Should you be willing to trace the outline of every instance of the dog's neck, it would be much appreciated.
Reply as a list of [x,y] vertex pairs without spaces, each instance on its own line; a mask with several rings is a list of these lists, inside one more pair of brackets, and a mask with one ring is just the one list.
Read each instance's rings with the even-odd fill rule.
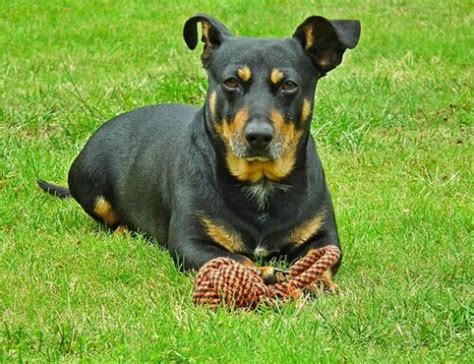
[[272,198],[276,192],[280,191],[285,192],[291,189],[292,187],[291,185],[280,182],[277,182],[266,179],[263,179],[254,183],[245,185],[241,187],[242,192],[245,196],[247,198],[254,203],[257,209],[262,212],[268,210],[269,205]]

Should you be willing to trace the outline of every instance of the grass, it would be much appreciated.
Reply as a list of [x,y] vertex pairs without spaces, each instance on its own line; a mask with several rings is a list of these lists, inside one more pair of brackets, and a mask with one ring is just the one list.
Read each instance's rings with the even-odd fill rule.
[[[106,361],[302,363],[312,362],[471,362],[474,355],[473,141],[472,84],[473,4],[469,1],[311,1],[239,1],[220,4],[209,1],[170,2],[112,1],[19,1],[2,1],[0,20],[0,357],[1,361]],[[199,52],[188,51],[181,37],[183,21],[198,11],[212,13],[237,34],[286,37],[309,15],[320,14],[332,18],[357,18],[363,22],[363,36],[357,49],[348,53],[344,65],[320,82],[313,128],[334,201],[346,259],[336,279],[343,292],[304,305],[296,303],[270,310],[248,313],[211,312],[191,305],[192,278],[176,271],[167,253],[143,240],[111,235],[97,227],[72,200],[60,201],[37,191],[34,181],[38,177],[64,184],[69,165],[92,132],[111,116],[146,104],[168,102],[202,105],[207,82],[199,61]]]

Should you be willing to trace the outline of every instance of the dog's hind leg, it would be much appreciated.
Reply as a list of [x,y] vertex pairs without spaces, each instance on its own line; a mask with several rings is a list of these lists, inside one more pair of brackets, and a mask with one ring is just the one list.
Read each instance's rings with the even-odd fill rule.
[[100,221],[104,223],[108,227],[112,229],[118,228],[120,225],[120,218],[113,208],[110,202],[106,198],[102,196],[98,196],[94,202],[93,210],[91,214],[95,219]]

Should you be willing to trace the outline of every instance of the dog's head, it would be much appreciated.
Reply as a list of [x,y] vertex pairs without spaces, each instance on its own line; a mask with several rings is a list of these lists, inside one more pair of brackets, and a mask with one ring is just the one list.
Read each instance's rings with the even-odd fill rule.
[[201,23],[204,48],[201,58],[209,79],[208,97],[206,104],[207,117],[212,129],[225,148],[227,166],[232,175],[241,181],[254,182],[266,178],[276,181],[282,180],[290,174],[294,166],[298,147],[309,131],[312,115],[315,87],[318,79],[341,63],[343,54],[347,48],[355,48],[360,35],[360,22],[350,20],[339,20],[331,21],[319,16],[308,17],[296,30],[292,38],[284,39],[261,39],[236,37],[222,24],[210,16],[199,14],[186,21],[184,28],[184,38],[190,50],[196,48],[198,41],[197,23]]

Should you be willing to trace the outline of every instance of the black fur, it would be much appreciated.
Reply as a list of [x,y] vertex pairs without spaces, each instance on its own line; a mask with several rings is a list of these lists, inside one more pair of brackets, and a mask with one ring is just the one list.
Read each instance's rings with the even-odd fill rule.
[[71,196],[70,192],[68,188],[59,186],[45,181],[40,179],[37,180],[37,185],[43,190],[48,193],[54,196],[61,198],[61,199],[68,198]]
[[[290,261],[305,254],[312,248],[339,244],[331,198],[326,185],[323,171],[309,128],[310,121],[306,124],[300,120],[303,100],[308,99],[313,104],[317,80],[339,63],[345,48],[352,48],[356,45],[360,31],[359,23],[354,21],[338,21],[333,23],[321,17],[309,17],[288,40],[236,38],[218,21],[204,14],[199,14],[185,23],[184,37],[189,49],[195,49],[198,38],[197,23],[204,23],[207,27],[207,38],[203,35],[205,47],[202,59],[209,76],[208,100],[202,109],[181,105],[161,105],[144,107],[121,115],[107,122],[92,136],[71,167],[68,181],[71,194],[92,217],[97,218],[94,209],[98,196],[108,200],[124,226],[152,237],[169,249],[175,261],[183,263],[183,268],[198,268],[212,258],[226,256],[241,261],[257,259],[256,248],[264,249],[269,257],[280,256]],[[229,147],[216,131],[218,127],[244,109],[249,110],[248,125],[276,129],[268,110],[276,110],[285,117],[285,125],[291,125],[302,134],[295,149],[295,163],[289,174],[277,180],[262,179],[255,183],[239,180],[229,169],[226,159]],[[202,223],[203,215],[237,233],[246,247],[241,251],[228,251],[210,237]],[[321,228],[303,244],[296,248],[287,241],[288,234],[303,222],[319,214],[324,214],[324,221]],[[304,27],[309,24],[320,25],[324,33],[306,50]],[[273,68],[283,69],[290,83],[285,85],[269,83],[268,76]],[[252,72],[252,78],[234,87],[236,67],[246,65]],[[259,203],[249,190],[257,184],[263,189],[271,190],[266,201]],[[327,51],[336,52],[334,64],[319,66],[318,55]],[[241,152],[244,158],[257,156],[267,158],[260,149],[256,151],[242,141]],[[61,197],[67,197],[68,191],[38,180],[40,187]],[[214,92],[216,100],[213,116],[209,99]],[[298,85],[295,92],[291,83]]]

